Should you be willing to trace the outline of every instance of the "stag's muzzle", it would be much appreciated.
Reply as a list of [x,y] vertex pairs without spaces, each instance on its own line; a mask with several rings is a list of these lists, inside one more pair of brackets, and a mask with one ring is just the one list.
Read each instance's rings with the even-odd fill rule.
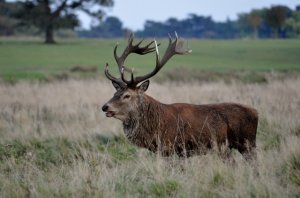
[[102,107],[102,111],[105,112],[107,117],[112,117],[116,114],[112,111],[109,111],[109,106],[106,104],[105,103]]

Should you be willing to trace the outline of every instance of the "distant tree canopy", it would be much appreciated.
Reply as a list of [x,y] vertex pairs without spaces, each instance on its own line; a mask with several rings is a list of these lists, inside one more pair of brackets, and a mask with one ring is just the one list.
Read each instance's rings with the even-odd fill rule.
[[286,19],[292,16],[292,12],[288,7],[284,6],[274,6],[267,10],[265,17],[266,21],[273,31],[273,37],[279,37],[277,36],[281,33],[284,33],[283,25],[284,25]]
[[[45,32],[45,43],[54,43],[53,31],[62,28],[67,28],[74,29],[74,27],[79,26],[79,21],[75,11],[81,10],[96,18],[102,18],[98,25],[94,25],[88,30],[78,30],[77,34],[81,37],[93,38],[100,37],[104,38],[123,37],[131,30],[124,28],[121,20],[116,17],[104,17],[103,6],[113,6],[113,0],[31,0],[11,2],[9,3],[4,0],[0,0],[0,35],[14,35],[18,32],[22,32],[35,29]],[[268,8],[256,9],[246,13],[240,13],[235,21],[228,19],[223,22],[216,22],[209,16],[202,16],[194,14],[187,15],[187,18],[180,20],[172,17],[163,22],[148,20],[145,23],[143,29],[135,32],[136,36],[143,37],[165,37],[170,33],[176,32],[183,37],[220,39],[241,38],[247,37],[252,38],[300,38],[300,5],[293,10],[285,6],[277,5]],[[30,28],[25,29],[25,26]]]
[[299,37],[300,35],[300,5],[297,10],[296,8],[296,11],[292,12],[292,17],[290,17],[285,21],[284,25],[284,29],[287,29],[287,37]]
[[[95,18],[102,18],[104,14],[102,7],[107,6],[113,6],[113,0],[33,0],[19,1],[12,3],[7,3],[3,0],[1,0],[1,10],[3,9],[7,11],[1,12],[1,17],[7,17],[7,16],[11,19],[18,21],[18,25],[28,26],[32,26],[36,27],[41,31],[45,32],[45,43],[55,43],[54,38],[54,30],[61,28],[73,28],[79,25],[79,21],[77,15],[74,13],[77,11],[82,11]],[[9,27],[9,22],[5,24]],[[12,20],[11,24],[15,23]],[[8,11],[8,13],[4,12]],[[13,13],[9,12],[13,11]]]
[[175,18],[171,18],[163,22],[158,22],[149,20],[145,22],[144,29],[140,31],[137,31],[137,35],[143,37],[165,37],[168,33],[176,31],[181,35],[185,37],[204,38],[239,38],[243,37],[264,38],[278,37],[282,38],[291,37],[300,37],[299,30],[300,18],[299,7],[294,11],[287,7],[278,5],[267,8],[257,9],[253,10],[249,13],[240,13],[237,20],[232,20],[228,19],[224,22],[216,22],[210,17],[202,16],[198,16],[194,14],[189,15],[186,19],[178,20]]
[[190,14],[187,19],[179,20],[172,18],[169,19],[164,23],[147,20],[144,26],[144,30],[140,31],[137,31],[136,35],[143,37],[166,37],[166,35],[175,31],[184,37],[205,38],[232,38],[235,36],[234,33],[236,30],[233,23],[229,19],[225,22],[219,22],[221,23],[214,22],[212,18],[204,16],[199,16],[194,14]]
[[105,20],[98,25],[96,26],[92,26],[90,30],[84,30],[78,31],[78,33],[80,37],[93,38],[101,37],[104,38],[111,38],[120,37],[124,36],[124,31],[122,23],[118,18],[114,17],[107,17]]
[[15,28],[18,22],[18,21],[14,16],[16,12],[20,9],[20,4],[16,3],[8,3],[3,0],[0,0],[0,35],[10,36],[11,35],[15,34]]

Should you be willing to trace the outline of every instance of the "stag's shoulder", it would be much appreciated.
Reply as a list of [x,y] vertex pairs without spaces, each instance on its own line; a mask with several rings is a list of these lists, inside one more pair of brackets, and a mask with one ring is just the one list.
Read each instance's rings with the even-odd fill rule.
[[227,106],[230,108],[231,108],[235,109],[233,108],[239,109],[246,112],[252,113],[252,114],[257,116],[258,115],[258,111],[254,108],[248,105],[237,103],[221,103],[222,105]]
[[236,103],[219,103],[203,104],[199,104],[179,103],[175,103],[173,104],[167,105],[168,108],[174,111],[181,112],[194,112],[196,111],[200,113],[213,113],[213,112],[217,113],[221,113],[225,114],[231,112],[229,113],[233,113],[237,112],[240,113],[244,112],[244,113],[252,115],[254,117],[258,117],[258,113],[256,109],[247,105]]
[[205,106],[210,109],[213,109],[220,112],[227,114],[232,114],[230,113],[241,115],[246,115],[250,116],[254,118],[255,116],[257,119],[258,115],[258,111],[254,108],[250,106],[238,103],[217,103],[215,104],[199,105],[199,108],[204,108]]

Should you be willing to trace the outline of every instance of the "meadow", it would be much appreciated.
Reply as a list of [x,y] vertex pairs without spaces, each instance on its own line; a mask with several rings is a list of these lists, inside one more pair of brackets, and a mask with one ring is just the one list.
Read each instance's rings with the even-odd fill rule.
[[248,84],[238,83],[226,84],[222,82],[198,83],[182,83],[166,82],[161,84],[151,83],[149,94],[163,102],[168,103],[181,101],[198,104],[225,101],[239,102],[253,106],[259,111],[259,124],[257,138],[257,149],[258,157],[257,162],[249,163],[236,151],[232,151],[232,156],[234,163],[225,160],[213,151],[205,155],[182,159],[175,156],[168,158],[163,158],[144,149],[138,148],[128,143],[122,131],[122,125],[118,120],[106,118],[99,108],[113,94],[114,90],[109,82],[94,80],[71,80],[62,82],[42,83],[22,82],[13,86],[5,84],[0,85],[0,162],[0,197],[7,197],[191,197],[296,197],[300,195],[300,94],[299,90],[300,77],[289,79],[272,81],[262,84]]
[[[44,45],[40,40],[27,39],[19,40],[0,38],[0,77],[5,80],[12,81],[22,79],[32,79],[47,80],[52,77],[66,75],[75,75],[69,71],[75,66],[88,67],[97,67],[99,72],[90,74],[88,73],[78,75],[81,77],[89,76],[90,77],[103,77],[103,69],[106,62],[110,63],[112,71],[116,71],[115,61],[113,57],[113,47],[119,42],[119,55],[126,45],[126,39],[98,40],[85,40],[87,39],[65,40],[61,41],[56,45]],[[230,73],[252,73],[276,71],[285,72],[289,72],[300,71],[300,40],[201,40],[187,39],[186,42],[188,47],[194,51],[192,53],[183,57],[177,56],[170,60],[161,73],[172,75],[178,68],[183,71],[188,70],[188,75],[196,73],[193,71],[207,71],[204,75],[198,72],[196,78],[200,76],[202,78],[210,74],[212,77]],[[126,63],[129,67],[133,67],[137,73],[143,73],[151,70],[155,63],[155,55],[139,56],[134,54],[128,58]],[[166,39],[157,41],[161,43],[160,53],[163,53],[168,41]]]
[[[117,120],[105,117],[100,107],[115,93],[111,83],[102,76],[102,64],[109,61],[115,67],[111,51],[116,41],[64,41],[58,45],[46,46],[32,40],[28,41],[1,40],[0,51],[0,69],[3,80],[0,85],[0,197],[300,197],[300,107],[299,44],[299,40],[275,40],[253,41],[247,40],[225,41],[201,41],[189,42],[194,54],[175,58],[167,64],[161,77],[151,81],[148,94],[164,103],[185,102],[197,104],[220,102],[238,102],[255,107],[259,113],[259,123],[257,137],[257,161],[248,162],[234,149],[231,154],[231,160],[226,160],[213,151],[206,154],[185,159],[180,159],[176,156],[165,158],[130,144],[124,136],[121,123]],[[267,72],[264,81],[245,82],[232,76],[225,79],[215,75],[213,81],[203,81],[195,79],[181,82],[176,75],[189,67],[194,68],[191,73],[187,72],[185,77],[197,72],[211,75],[211,72],[238,72],[250,71],[254,73]],[[61,73],[69,73],[70,68],[75,65],[85,66],[96,65],[99,69],[97,76],[81,77],[76,76],[63,80],[40,80]],[[142,66],[143,59],[137,56],[127,61],[131,65],[142,68],[138,72],[148,71],[148,65],[153,66],[154,58],[149,55]],[[173,72],[176,78],[168,77]],[[124,45],[124,41],[119,42]]]

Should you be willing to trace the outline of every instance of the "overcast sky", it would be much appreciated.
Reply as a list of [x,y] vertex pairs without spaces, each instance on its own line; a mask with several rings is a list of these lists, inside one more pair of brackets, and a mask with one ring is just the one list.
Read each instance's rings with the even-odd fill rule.
[[[216,21],[224,21],[228,18],[232,19],[236,19],[238,13],[247,12],[255,8],[269,7],[272,5],[285,5],[293,9],[300,4],[300,0],[184,0],[114,0],[115,4],[112,8],[106,10],[107,16],[115,16],[119,18],[125,27],[134,30],[143,29],[143,26],[146,20],[151,20],[163,22],[164,21],[171,17],[175,17],[179,19],[184,19],[191,13],[206,16],[211,16]],[[81,16],[84,27],[88,27],[91,21],[85,16]]]

